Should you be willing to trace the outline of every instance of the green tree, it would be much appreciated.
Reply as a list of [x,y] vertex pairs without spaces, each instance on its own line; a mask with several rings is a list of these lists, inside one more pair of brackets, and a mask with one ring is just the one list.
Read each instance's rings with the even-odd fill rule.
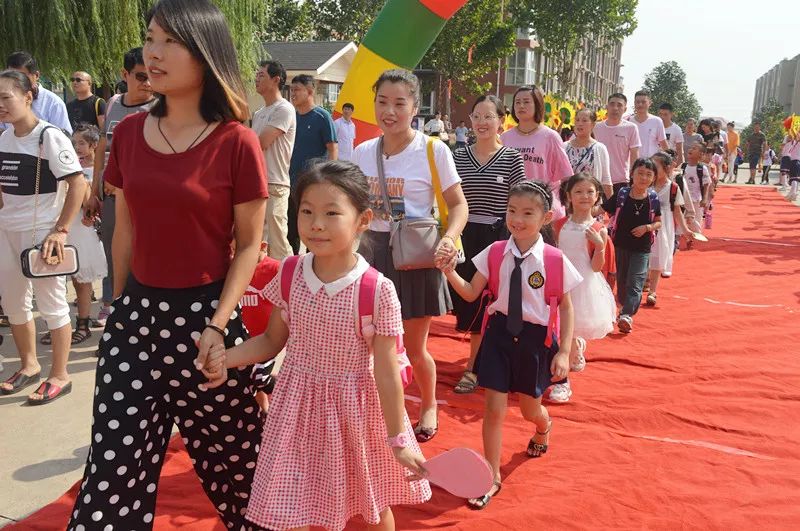
[[659,106],[664,103],[670,103],[673,107],[676,123],[683,127],[689,118],[699,119],[702,109],[693,93],[689,90],[686,80],[686,74],[676,61],[661,62],[646,76],[642,88],[650,92],[652,101],[650,109],[651,113],[656,114]]
[[437,70],[441,76],[442,82],[438,91],[440,96],[439,101],[444,101],[444,109],[438,109],[446,114],[450,114],[450,96],[447,89],[447,82],[451,80],[453,87],[452,96],[464,102],[464,95],[473,95],[485,93],[492,87],[491,82],[482,83],[481,79],[493,70],[497,69],[499,59],[506,57],[515,51],[516,21],[508,17],[502,17],[496,0],[471,0],[448,21],[446,26],[424,57],[420,66]]
[[[45,75],[52,80],[64,80],[74,70],[84,70],[92,74],[96,82],[111,84],[118,78],[124,53],[131,48],[142,45],[144,36],[144,18],[154,0],[118,0],[108,1],[86,0],[3,0],[0,4],[0,58],[4,58],[12,52],[23,49],[33,54]],[[266,27],[267,7],[263,0],[213,0],[225,14],[238,52],[243,75],[252,77],[257,58],[262,55],[260,42],[264,34],[258,29]]]
[[741,145],[742,149],[745,153],[745,159],[747,159],[747,140],[753,132],[753,124],[760,121],[762,131],[766,136],[769,147],[778,153],[785,134],[783,127],[783,122],[787,116],[782,105],[775,98],[770,98],[760,110],[754,114],[752,122],[741,132]]
[[295,0],[272,0],[267,2],[267,6],[269,14],[268,25],[264,27],[263,33],[266,41],[297,41],[310,40],[314,32],[314,24],[312,4],[308,2],[301,3]]
[[585,38],[601,43],[603,47],[610,47],[633,33],[637,26],[636,15],[637,0],[518,0],[509,3],[508,8],[517,26],[533,28],[542,53],[553,62],[553,70],[549,75],[557,80],[560,92],[570,94],[577,81],[577,70],[579,53],[583,48]]
[[315,36],[317,40],[342,40],[359,42],[370,28],[385,2],[381,0],[315,0],[312,14],[315,30]]

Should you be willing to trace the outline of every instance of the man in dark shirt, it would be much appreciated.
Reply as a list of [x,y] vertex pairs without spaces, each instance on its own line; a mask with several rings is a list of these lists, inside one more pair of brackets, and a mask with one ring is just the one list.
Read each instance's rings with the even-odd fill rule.
[[761,160],[762,160],[767,146],[765,134],[761,130],[761,123],[756,121],[753,125],[753,132],[748,139],[747,144],[747,153],[750,172],[750,178],[746,184],[755,184],[755,176]]
[[[291,102],[296,110],[296,136],[290,164],[289,173],[292,189],[300,175],[314,160],[325,158],[335,161],[338,157],[338,147],[334,124],[330,114],[323,108],[315,105],[315,81],[311,76],[303,74],[294,77],[291,83],[290,94]],[[300,241],[297,229],[297,211],[298,205],[294,194],[290,193],[288,213],[288,240],[295,253],[299,251]]]
[[70,79],[72,90],[76,97],[66,105],[68,115],[72,128],[75,129],[80,123],[95,125],[102,131],[104,122],[104,116],[106,109],[106,102],[101,98],[92,93],[92,78],[87,72],[78,71],[73,73]]

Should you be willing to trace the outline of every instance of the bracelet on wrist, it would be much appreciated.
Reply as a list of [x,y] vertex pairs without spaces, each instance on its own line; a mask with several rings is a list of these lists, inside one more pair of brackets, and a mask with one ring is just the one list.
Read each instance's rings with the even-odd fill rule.
[[224,338],[226,337],[226,333],[225,330],[215,325],[208,323],[205,327],[205,328],[214,330],[218,333]]

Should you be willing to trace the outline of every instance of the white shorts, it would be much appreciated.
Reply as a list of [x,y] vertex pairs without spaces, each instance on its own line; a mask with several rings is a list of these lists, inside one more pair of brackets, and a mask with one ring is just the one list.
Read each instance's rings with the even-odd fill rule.
[[[66,299],[67,293],[65,276],[31,279],[23,276],[20,256],[23,250],[30,247],[32,243],[32,231],[6,231],[0,228],[0,294],[4,310],[12,325],[21,325],[33,320],[33,296],[36,296],[37,308],[46,322],[49,330],[55,330],[70,323],[70,310]],[[38,231],[39,234],[44,234],[44,231]]]

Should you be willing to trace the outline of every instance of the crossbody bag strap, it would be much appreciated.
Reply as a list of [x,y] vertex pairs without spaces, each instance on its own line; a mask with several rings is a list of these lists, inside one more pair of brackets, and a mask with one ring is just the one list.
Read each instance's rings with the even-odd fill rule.
[[383,162],[383,136],[380,136],[376,145],[376,164],[379,182],[383,197],[383,206],[385,211],[388,216],[390,221],[394,220],[392,212],[390,197],[388,191],[388,186],[386,180]]
[[434,137],[428,137],[426,151],[427,149],[427,158],[432,180],[441,226],[445,230],[448,226],[449,211],[444,197],[438,169],[436,165],[434,153],[434,142],[436,142]]
[[32,240],[32,246],[38,245],[37,238],[37,221],[39,201],[39,197],[41,173],[41,166],[43,155],[44,134],[49,129],[57,129],[56,127],[48,125],[44,127],[40,133],[38,144],[38,152],[36,166],[34,201],[33,223]]

